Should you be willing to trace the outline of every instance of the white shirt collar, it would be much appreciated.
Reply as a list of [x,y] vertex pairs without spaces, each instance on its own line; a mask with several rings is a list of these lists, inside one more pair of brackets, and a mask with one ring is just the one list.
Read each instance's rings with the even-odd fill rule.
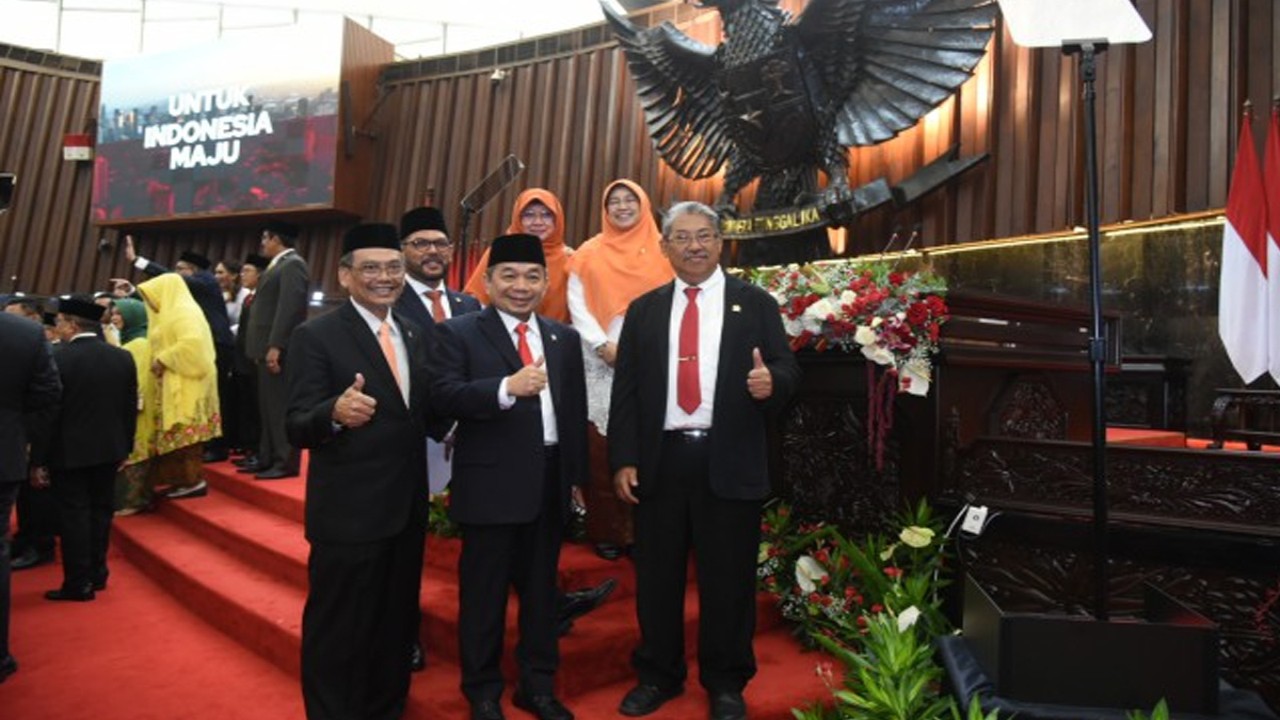
[[531,315],[528,321],[522,321],[513,316],[495,308],[496,312],[502,320],[507,330],[508,334],[514,334],[517,325],[523,322],[529,327],[529,332],[534,335],[539,335],[539,327],[536,313]]
[[417,280],[407,273],[405,277],[407,282],[417,296],[422,297],[428,291],[437,291],[441,292],[441,298],[447,297],[443,281],[439,281],[434,287]]
[[[374,334],[377,335],[384,321],[352,299],[349,301]],[[390,326],[390,331],[393,336],[399,336],[399,329],[394,320],[392,312],[389,308],[386,321]]]
[[[720,266],[718,266],[709,277],[696,287],[705,293],[717,289],[725,283],[724,274]],[[688,288],[693,286],[687,283],[678,277],[674,279],[676,292],[682,294]]]

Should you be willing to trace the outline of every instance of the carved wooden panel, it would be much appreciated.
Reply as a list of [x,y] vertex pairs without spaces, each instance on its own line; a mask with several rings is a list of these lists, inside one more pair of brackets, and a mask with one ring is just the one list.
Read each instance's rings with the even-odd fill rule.
[[989,425],[993,434],[1012,437],[1046,439],[1065,439],[1067,430],[1067,414],[1063,404],[1056,396],[1043,376],[1016,376],[1002,392],[993,404]]

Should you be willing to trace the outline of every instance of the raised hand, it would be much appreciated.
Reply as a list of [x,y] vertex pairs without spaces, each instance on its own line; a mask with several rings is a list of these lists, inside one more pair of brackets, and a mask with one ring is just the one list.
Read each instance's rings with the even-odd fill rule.
[[354,381],[342,394],[335,403],[332,415],[334,421],[348,428],[358,428],[371,421],[376,411],[376,399],[362,392],[366,380],[361,373],[356,373]]
[[759,348],[753,348],[753,366],[747,376],[747,388],[752,398],[756,400],[765,400],[771,397],[773,391],[772,376],[770,371],[764,361]]

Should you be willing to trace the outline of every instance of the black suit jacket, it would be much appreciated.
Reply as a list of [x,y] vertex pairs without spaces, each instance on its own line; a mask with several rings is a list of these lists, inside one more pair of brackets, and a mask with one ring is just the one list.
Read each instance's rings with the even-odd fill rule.
[[248,323],[247,350],[250,357],[256,361],[263,360],[270,346],[287,350],[293,330],[306,320],[309,288],[309,270],[306,261],[295,251],[283,257],[273,266],[264,271],[259,281],[252,313]]
[[57,415],[61,384],[49,345],[39,324],[12,314],[0,313],[0,357],[5,358],[5,369],[0,374],[0,482],[15,482],[25,480],[28,475],[28,442],[35,453],[46,454],[53,422]]
[[[411,285],[406,281],[404,291],[398,299],[394,310],[423,327],[429,330],[435,323],[425,298],[414,295]],[[477,299],[469,295],[446,288],[445,292],[450,306],[451,318],[481,310],[481,305]]]
[[[311,449],[307,479],[305,522],[307,539],[318,543],[363,543],[388,538],[401,532],[409,522],[426,523],[428,489],[425,452],[427,376],[424,361],[423,330],[392,312],[401,331],[408,354],[411,396],[407,407],[373,332],[349,301],[330,312],[298,326],[289,347],[293,360],[285,366],[289,397],[285,425],[290,444]],[[365,377],[363,392],[377,400],[376,412],[369,424],[356,428],[335,428],[331,417],[336,400],[353,382],[357,372]]]
[[233,361],[234,369],[237,374],[250,375],[254,374],[254,364],[252,358],[248,355],[247,348],[248,326],[256,296],[250,294],[241,308],[240,321],[236,329],[234,347],[234,357]]
[[[501,379],[518,371],[522,365],[515,346],[495,308],[489,307],[479,312],[461,315],[433,327],[428,363],[432,383],[431,402],[436,415],[458,420],[453,450],[450,513],[457,522],[475,524],[531,523],[541,510],[545,452],[539,398],[517,398],[514,406],[504,411],[497,400]],[[587,463],[585,378],[578,332],[567,326],[537,315],[557,425],[561,474],[561,501],[567,509],[571,486],[585,484]]]
[[130,352],[112,346],[95,337],[82,337],[61,345],[55,359],[64,390],[49,454],[39,462],[55,469],[75,469],[122,462],[132,450],[138,412],[138,386],[134,361]]
[[[769,495],[766,431],[768,415],[784,406],[796,389],[802,372],[788,344],[777,303],[768,293],[733,277],[725,276],[724,319],[719,353],[711,436],[710,485],[717,496],[728,499],[759,500]],[[638,298],[629,305],[620,339],[612,393],[608,432],[610,464],[614,472],[627,465],[638,468],[638,497],[662,484],[657,474],[667,402],[669,337],[674,283],[668,283]],[[758,347],[773,377],[773,395],[766,401],[755,401],[747,392],[746,377],[753,366],[752,350]]]

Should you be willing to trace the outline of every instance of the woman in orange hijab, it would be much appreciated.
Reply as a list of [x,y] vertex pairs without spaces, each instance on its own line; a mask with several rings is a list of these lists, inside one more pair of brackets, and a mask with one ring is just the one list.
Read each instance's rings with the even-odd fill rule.
[[[541,241],[546,261],[549,284],[547,293],[537,310],[539,314],[561,322],[568,323],[570,317],[566,298],[568,254],[564,242],[564,213],[560,202],[554,194],[547,190],[539,188],[530,188],[521,193],[514,203],[512,221],[505,232],[509,233],[525,233],[537,236]],[[464,291],[478,299],[483,305],[490,305],[489,297],[485,288],[485,273],[488,263],[487,249],[466,284]]]
[[632,541],[631,510],[616,497],[608,468],[605,439],[617,343],[629,303],[641,295],[672,280],[675,274],[660,249],[661,236],[647,194],[636,184],[628,180],[616,180],[608,185],[602,197],[602,232],[585,242],[569,259],[568,303],[573,325],[582,338],[588,398],[588,417],[595,431],[589,431],[591,466],[587,490],[587,535],[603,558],[616,559]]

